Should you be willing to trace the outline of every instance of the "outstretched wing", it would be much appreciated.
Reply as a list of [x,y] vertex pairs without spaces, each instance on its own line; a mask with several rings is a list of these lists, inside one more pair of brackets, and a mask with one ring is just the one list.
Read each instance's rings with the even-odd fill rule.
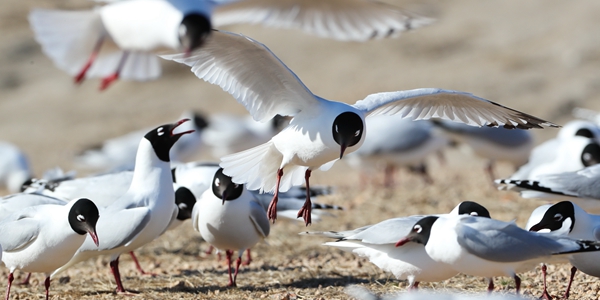
[[429,88],[372,94],[354,104],[354,107],[364,112],[368,115],[375,115],[384,114],[388,115],[399,114],[403,117],[415,120],[435,118],[435,117],[463,123],[474,126],[483,126],[527,129],[534,128],[542,128],[542,126],[559,127],[558,125],[501,105],[465,92]]
[[166,55],[160,55],[163,59],[171,60],[191,66],[191,71],[198,77],[210,83],[218,85],[225,91],[231,94],[237,101],[245,106],[255,120],[264,122],[272,119],[275,115],[292,116],[304,109],[316,104],[321,100],[313,95],[297,76],[264,45],[243,35],[220,31],[214,31],[203,46],[188,56],[184,54]]
[[401,32],[424,26],[432,23],[433,19],[423,17],[412,14],[387,4],[368,0],[305,0],[301,1],[293,0],[246,0],[218,7],[213,14],[212,21],[213,25],[218,28],[225,25],[244,23],[261,24],[266,26],[298,29],[325,38],[330,38],[343,41],[365,41],[371,39],[385,38],[398,36]]

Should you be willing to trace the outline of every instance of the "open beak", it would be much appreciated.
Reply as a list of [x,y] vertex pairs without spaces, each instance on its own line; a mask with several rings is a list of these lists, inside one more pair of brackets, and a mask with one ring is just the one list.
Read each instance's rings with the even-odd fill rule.
[[543,229],[544,229],[542,225],[538,224],[534,225],[528,230],[532,232],[537,232]]
[[406,236],[408,237],[405,237],[399,240],[395,245],[395,247],[398,247],[402,246],[407,243],[411,241],[412,241],[410,237]]
[[182,135],[191,133],[195,131],[193,129],[181,132],[175,133],[175,129],[179,127],[182,124],[190,120],[188,117],[177,122],[173,128],[171,130],[171,136],[182,136]]

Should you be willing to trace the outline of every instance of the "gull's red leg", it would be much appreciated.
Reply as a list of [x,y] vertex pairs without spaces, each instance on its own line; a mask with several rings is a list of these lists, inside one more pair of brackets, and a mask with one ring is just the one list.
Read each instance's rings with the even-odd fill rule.
[[305,202],[303,206],[299,211],[297,217],[301,217],[302,216],[305,222],[306,227],[307,226],[311,224],[311,212],[312,204],[310,196],[310,192],[309,179],[311,174],[311,170],[307,169],[305,173],[306,194],[306,198]]
[[235,282],[232,276],[231,265],[231,260],[233,253],[234,252],[230,250],[226,250],[227,261],[228,269],[229,281],[229,285],[227,286],[236,286]]
[[129,54],[129,52],[128,51],[124,51],[119,62],[117,69],[113,74],[103,78],[100,88],[101,91],[105,90],[110,84],[118,79],[121,71],[124,66],[126,61]]
[[76,84],[80,84],[83,80],[84,79],[87,72],[88,71],[95,60],[98,54],[102,44],[104,40],[104,36],[101,36],[96,43],[92,52],[88,60],[80,72],[75,76],[74,80]]
[[277,206],[280,183],[280,182],[283,175],[283,169],[278,169],[277,176],[277,182],[276,187],[273,198],[270,203],[267,211],[267,215],[270,221],[271,220],[272,220],[274,224],[277,217]]

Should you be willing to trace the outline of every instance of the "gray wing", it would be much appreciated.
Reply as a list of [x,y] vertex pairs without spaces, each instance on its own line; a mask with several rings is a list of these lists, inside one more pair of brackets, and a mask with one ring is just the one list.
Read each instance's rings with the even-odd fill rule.
[[483,126],[527,129],[534,128],[542,128],[542,126],[559,127],[555,124],[476,96],[464,92],[431,88],[425,88],[403,91],[378,93],[369,95],[363,100],[356,102],[353,106],[369,115],[385,114],[389,115],[398,114],[405,118],[409,118],[415,120],[435,118],[440,118],[457,122],[461,122],[473,126]]
[[12,214],[22,210],[22,209],[35,206],[47,204],[61,205],[65,205],[67,201],[44,195],[39,194],[35,194],[19,193],[20,194],[15,194],[5,197],[0,200],[0,220],[3,220]]
[[99,251],[113,249],[118,247],[125,246],[132,242],[148,223],[151,217],[149,208],[144,207],[138,207],[134,208],[126,209],[115,211],[111,211],[101,210],[96,228],[98,238],[100,245],[97,247],[88,235],[85,241],[78,252],[85,251]]
[[472,217],[467,217],[462,219],[457,225],[456,230],[458,243],[468,252],[483,259],[499,262],[517,262],[551,255],[554,253],[562,252],[564,245],[548,237],[545,237],[532,232],[526,231],[511,223],[486,218]]
[[299,29],[317,36],[345,41],[365,41],[371,39],[385,38],[397,36],[400,32],[409,30],[429,24],[434,20],[405,12],[396,7],[383,3],[364,0],[305,0],[301,1],[293,0],[252,0],[248,1],[240,1],[217,8],[212,18],[213,25],[218,28],[224,25],[242,23],[259,23],[266,26]]
[[0,244],[3,251],[7,252],[18,251],[25,248],[37,238],[40,232],[41,228],[39,221],[33,218],[36,208],[22,210],[7,217],[0,223]]
[[270,231],[270,224],[267,216],[265,211],[261,205],[254,201],[250,201],[250,205],[251,209],[250,213],[250,217],[256,229],[263,238],[265,238],[269,235]]
[[533,191],[562,196],[582,198],[593,199],[600,199],[600,189],[597,187],[600,186],[600,165],[594,165],[575,172],[568,172],[557,174],[545,175],[541,176],[536,180],[502,179],[495,181],[500,189],[509,189],[520,192]]
[[340,240],[357,240],[364,243],[375,244],[395,244],[409,233],[416,222],[423,218],[425,216],[411,216],[399,218],[389,219],[373,225],[369,225],[347,231],[306,232],[300,234],[323,236]]

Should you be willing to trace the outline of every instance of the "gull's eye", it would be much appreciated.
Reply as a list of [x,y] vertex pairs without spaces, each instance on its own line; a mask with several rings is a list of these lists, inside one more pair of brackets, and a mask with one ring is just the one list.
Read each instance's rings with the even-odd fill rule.
[[220,186],[220,181],[217,177],[214,182],[214,185],[218,187]]
[[164,130],[163,127],[161,127],[157,129],[157,134],[158,136],[162,136],[164,134]]
[[562,221],[563,217],[562,214],[558,213],[554,215],[554,220],[557,221]]
[[420,225],[416,225],[413,227],[413,231],[417,233],[421,233],[422,231],[422,227]]
[[472,212],[468,215],[474,216],[478,216],[478,213],[476,212]]
[[359,130],[357,130],[354,135],[356,137],[358,137],[361,131]]
[[234,188],[238,189],[237,188],[241,185],[237,184],[234,184]]
[[188,208],[186,207],[188,206],[184,203],[182,203],[178,205],[178,208],[183,210],[184,209]]
[[86,218],[82,215],[77,215],[77,217],[76,217],[78,221],[83,222],[85,222]]
[[336,124],[335,126],[335,131],[338,132],[339,132],[338,126]]

